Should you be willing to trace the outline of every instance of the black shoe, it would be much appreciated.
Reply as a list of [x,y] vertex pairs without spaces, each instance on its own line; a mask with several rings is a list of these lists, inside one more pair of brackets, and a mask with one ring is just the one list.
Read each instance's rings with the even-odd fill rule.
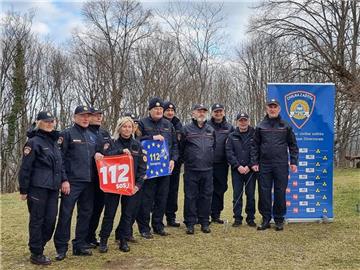
[[92,256],[92,252],[91,251],[87,249],[82,248],[80,249],[73,249],[73,255],[76,256]]
[[162,236],[167,236],[170,234],[168,233],[163,229],[159,229],[161,230],[154,230],[154,234],[156,234]]
[[253,221],[255,220],[249,220],[248,222],[247,220],[247,225],[251,227],[255,227],[258,225]]
[[283,231],[284,229],[284,224],[281,222],[282,223],[278,222],[280,223],[275,223],[275,230],[278,231]]
[[212,218],[211,222],[214,223],[220,224],[224,224],[224,221],[219,218]]
[[84,245],[83,248],[84,249],[96,249],[98,245],[95,243],[88,243]]
[[66,252],[58,252],[55,257],[55,260],[60,261],[61,261],[66,258]]
[[178,223],[174,220],[168,220],[167,222],[167,226],[174,227],[180,227],[180,223]]
[[151,232],[142,232],[141,235],[143,238],[148,239],[152,239],[153,238],[153,234],[152,236]]
[[187,234],[192,234],[190,235],[194,234],[194,226],[187,226],[186,233]]
[[99,252],[102,253],[106,253],[108,250],[107,239],[100,238],[102,239],[100,239],[99,248]]
[[257,228],[257,230],[265,230],[270,228],[271,227],[269,222],[264,222],[260,224]]
[[121,239],[120,242],[119,249],[124,252],[129,252],[130,250],[130,249],[126,240],[125,239]]
[[31,263],[38,265],[50,265],[51,263],[51,259],[48,257],[42,254],[31,254],[30,259]]
[[132,236],[131,236],[127,238],[124,238],[129,242],[134,243],[138,243],[138,241]]
[[201,231],[204,233],[210,233],[211,231],[208,225],[204,225],[202,226],[201,227]]
[[242,221],[240,220],[235,220],[233,224],[232,223],[232,227],[238,227],[242,225]]

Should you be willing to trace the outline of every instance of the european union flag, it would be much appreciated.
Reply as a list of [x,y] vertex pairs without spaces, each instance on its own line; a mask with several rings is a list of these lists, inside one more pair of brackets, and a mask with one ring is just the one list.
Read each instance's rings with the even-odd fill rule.
[[144,150],[145,150],[147,158],[147,170],[146,174],[148,179],[163,176],[170,175],[171,173],[169,169],[169,153],[166,141],[145,140],[141,142]]

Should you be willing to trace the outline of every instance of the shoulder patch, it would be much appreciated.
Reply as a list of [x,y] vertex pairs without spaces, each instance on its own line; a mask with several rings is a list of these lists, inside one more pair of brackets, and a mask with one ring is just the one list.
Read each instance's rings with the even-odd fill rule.
[[25,146],[23,152],[24,156],[27,156],[29,153],[30,155],[30,153],[32,150],[33,149],[29,146]]
[[110,144],[109,143],[105,143],[103,149],[106,150],[109,148]]
[[61,145],[63,142],[64,138],[61,136],[60,136],[57,141],[58,145]]

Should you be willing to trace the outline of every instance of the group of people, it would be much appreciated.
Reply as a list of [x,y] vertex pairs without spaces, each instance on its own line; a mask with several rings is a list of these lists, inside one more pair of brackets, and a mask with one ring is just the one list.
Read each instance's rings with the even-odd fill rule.
[[[235,128],[226,120],[224,105],[216,103],[211,108],[211,120],[207,120],[208,108],[202,104],[194,105],[191,112],[191,122],[183,126],[176,114],[176,105],[171,102],[164,102],[159,98],[152,98],[149,102],[149,115],[139,120],[131,113],[127,113],[119,119],[112,136],[102,128],[103,114],[101,110],[84,106],[76,107],[73,117],[73,125],[61,132],[55,131],[56,121],[52,113],[43,110],[37,116],[36,125],[27,132],[28,139],[23,149],[23,157],[19,175],[19,182],[21,199],[26,200],[30,214],[29,235],[30,261],[35,264],[46,265],[51,263],[51,259],[43,254],[46,243],[51,239],[54,232],[54,242],[57,253],[55,258],[60,261],[66,258],[70,238],[72,214],[77,204],[77,216],[75,237],[72,241],[72,251],[75,256],[92,256],[91,248],[99,248],[99,252],[104,253],[108,251],[108,240],[113,229],[114,219],[120,202],[121,205],[121,218],[115,232],[115,238],[119,243],[119,249],[124,252],[130,251],[129,242],[136,242],[133,233],[133,224],[137,223],[141,238],[152,239],[153,235],[168,236],[164,222],[165,215],[167,226],[180,227],[176,219],[176,213],[178,209],[178,194],[181,166],[184,165],[184,212],[183,216],[187,234],[195,234],[195,225],[200,224],[202,233],[210,233],[210,222],[222,224],[221,213],[224,208],[224,195],[228,187],[227,180],[230,165],[233,190],[233,208],[234,218],[233,227],[239,227],[242,223],[243,193],[246,193],[246,224],[255,228],[255,186],[258,178],[259,201],[258,209],[263,219],[257,230],[267,230],[273,217],[277,231],[283,230],[286,207],[285,194],[288,181],[289,165],[292,172],[297,172],[298,148],[291,126],[280,118],[280,103],[273,98],[266,103],[266,116],[255,128],[251,127],[248,113],[241,112],[237,115]],[[105,193],[100,189],[96,161],[108,156],[121,154],[131,155],[134,159],[135,191],[132,196]],[[146,153],[140,142],[144,140],[156,140],[165,142],[169,151],[169,170],[172,175],[146,179],[147,161]],[[58,214],[58,201],[59,189],[61,193],[60,209]],[[99,239],[95,235],[101,221]],[[272,188],[274,192],[274,200],[272,200]],[[103,219],[99,220],[103,211]]]

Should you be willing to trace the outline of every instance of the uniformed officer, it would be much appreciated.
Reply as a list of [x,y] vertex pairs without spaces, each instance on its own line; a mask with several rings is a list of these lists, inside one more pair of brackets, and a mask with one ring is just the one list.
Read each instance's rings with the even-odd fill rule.
[[[174,169],[170,177],[170,181],[169,190],[167,201],[166,212],[165,211],[167,222],[167,226],[175,227],[179,227],[180,223],[176,222],[176,212],[178,209],[178,195],[179,183],[181,166],[180,157],[175,164]],[[172,123],[175,129],[177,139],[179,144],[179,142],[182,125],[179,118],[175,116],[176,110],[174,103],[168,101],[164,103],[164,117]]]
[[[288,176],[289,164],[288,150],[290,155],[290,168],[292,172],[297,172],[298,154],[298,148],[295,136],[291,127],[288,123],[281,119],[279,114],[281,109],[279,103],[276,99],[271,99],[266,104],[266,117],[256,126],[253,145],[251,151],[252,167],[255,172],[260,170],[259,181],[259,211],[263,218],[262,223],[257,230],[265,230],[270,228],[270,224],[271,216],[273,215],[277,232],[283,230],[284,216],[286,213],[286,190],[288,183]],[[272,196],[271,191],[273,186],[274,190],[274,201],[272,207]]]
[[61,188],[62,194],[59,217],[54,238],[55,247],[57,251],[56,260],[63,260],[66,256],[68,248],[68,242],[70,238],[71,220],[74,207],[77,203],[77,220],[75,234],[75,238],[72,242],[73,248],[73,255],[80,256],[88,256],[93,254],[85,247],[88,247],[86,240],[89,228],[89,224],[93,208],[93,199],[94,195],[92,179],[93,171],[93,162],[96,146],[91,133],[88,128],[90,117],[92,113],[88,106],[79,106],[75,108],[74,117],[74,125],[62,132],[59,142],[62,150],[63,166],[67,176],[65,177],[68,181],[63,182]]
[[[143,186],[141,206],[136,220],[142,237],[149,239],[153,237],[150,231],[150,215],[152,210],[151,224],[154,233],[163,236],[169,235],[164,229],[163,219],[166,207],[167,195],[168,195],[170,176],[163,176],[150,179],[146,181]],[[163,102],[160,98],[154,97],[149,102],[149,116],[140,120],[139,125],[139,140],[153,140],[166,141],[170,155],[169,160],[170,171],[173,171],[175,162],[178,158],[178,149],[175,130],[171,122],[163,117]]]
[[225,147],[225,143],[227,138],[230,133],[234,131],[233,126],[226,121],[224,106],[218,103],[214,103],[212,107],[212,114],[211,121],[208,123],[214,128],[216,135],[216,149],[214,154],[213,177],[214,193],[213,191],[211,211],[212,222],[222,224],[225,222],[220,218],[221,212],[224,208],[224,195],[228,187],[227,180],[228,182],[228,174],[229,166],[226,159]]
[[180,146],[180,155],[184,161],[184,191],[185,195],[184,208],[184,222],[187,228],[186,234],[194,234],[194,226],[198,221],[201,225],[202,232],[206,233],[210,233],[209,223],[209,219],[211,207],[211,200],[213,192],[213,167],[214,155],[216,144],[216,139],[215,130],[206,122],[206,115],[208,110],[203,104],[195,104],[192,110],[192,122],[184,126],[181,133]]
[[232,182],[233,190],[233,207],[234,219],[233,227],[241,226],[243,217],[242,216],[243,200],[242,195],[245,188],[246,198],[246,206],[245,211],[247,215],[246,220],[247,224],[252,227],[256,227],[255,218],[255,197],[256,175],[251,169],[251,159],[250,155],[254,132],[254,128],[249,125],[249,116],[245,113],[239,113],[236,118],[237,122],[237,128],[228,137],[226,144],[226,154],[228,162],[231,167]]
[[[92,181],[94,184],[94,199],[93,212],[90,221],[89,229],[87,237],[87,242],[91,248],[96,248],[99,244],[96,237],[96,232],[99,222],[100,217],[104,207],[104,192],[100,189],[99,182],[98,174],[95,161],[94,159],[93,164],[92,177]],[[99,147],[109,147],[111,140],[111,135],[105,129],[101,128],[101,126],[103,119],[103,111],[97,108],[91,108],[92,114],[89,121],[89,130],[91,134],[91,139],[96,143],[97,147],[96,151],[100,151]]]
[[42,111],[37,114],[36,126],[28,131],[27,136],[29,138],[23,149],[23,156],[19,174],[19,181],[21,200],[27,200],[28,210],[30,215],[29,228],[29,248],[31,253],[30,260],[33,264],[46,265],[52,264],[50,258],[42,254],[46,244],[51,238],[54,231],[58,207],[58,194],[61,183],[67,179],[62,170],[62,162],[61,153],[57,143],[59,136],[59,132],[54,130],[55,124],[55,118],[50,112]]
[[[137,214],[139,208],[141,196],[139,191],[144,181],[146,174],[146,157],[143,152],[140,142],[134,139],[132,135],[135,127],[133,120],[129,117],[124,117],[119,119],[114,134],[114,140],[109,148],[105,147],[102,152],[106,155],[117,155],[125,153],[133,156],[134,161],[135,183],[135,193],[131,196],[121,195],[121,217],[118,229],[118,235],[120,242],[119,249],[124,252],[130,251],[127,241],[132,235],[132,227],[134,218]],[[100,243],[99,250],[103,253],[108,251],[108,247],[107,242],[112,230],[116,211],[118,207],[120,196],[119,194],[105,193],[105,206],[104,217],[102,223],[100,235]],[[103,155],[96,152],[95,159],[102,159]]]
[[[139,123],[139,119],[135,114],[130,112],[126,112],[125,114],[124,112],[124,117],[129,117],[133,120],[134,124],[133,134],[132,137],[136,139],[138,138],[139,134],[139,129],[138,127]],[[120,243],[120,225],[119,223],[115,231],[115,240]],[[130,236],[126,239],[128,242],[136,243],[137,242],[133,235],[133,228],[131,225],[131,232]],[[135,215],[132,222],[132,226],[135,223],[136,217]],[[138,196],[142,197],[141,196],[141,192],[139,189],[138,194]],[[137,208],[134,212],[138,213],[138,209]],[[139,203],[138,208],[140,205]]]

